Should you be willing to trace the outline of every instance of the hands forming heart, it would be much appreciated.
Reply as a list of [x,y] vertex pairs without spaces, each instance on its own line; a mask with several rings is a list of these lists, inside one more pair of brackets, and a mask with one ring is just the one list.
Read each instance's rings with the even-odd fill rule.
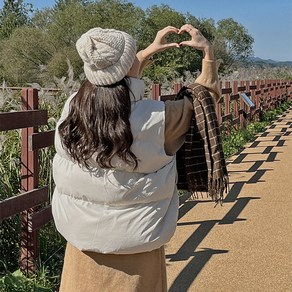
[[[200,31],[191,25],[189,24],[185,24],[179,29],[175,27],[171,26],[166,27],[158,32],[153,42],[153,43],[157,48],[156,47],[156,52],[165,50],[165,49],[173,47],[189,46],[201,50],[203,50],[211,45],[209,41],[202,35]],[[182,41],[181,43],[168,43],[166,38],[170,34],[178,34],[180,35],[184,33],[188,33],[191,37],[191,40]]]
[[[165,49],[177,47],[178,48],[185,46],[189,46],[199,50],[204,51],[205,58],[209,59],[213,59],[213,52],[211,44],[201,33],[201,32],[190,24],[184,24],[181,28],[177,28],[172,26],[168,26],[164,28],[157,33],[153,43],[143,50],[143,57],[148,58],[158,52],[164,51]],[[191,40],[186,40],[179,43],[168,43],[167,36],[171,34],[177,34],[182,35],[183,33],[187,33],[191,36]]]

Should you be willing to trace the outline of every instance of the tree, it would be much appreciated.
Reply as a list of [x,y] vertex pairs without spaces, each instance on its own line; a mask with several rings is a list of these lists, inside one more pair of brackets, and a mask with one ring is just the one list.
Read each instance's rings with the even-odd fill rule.
[[94,20],[94,26],[98,26],[104,28],[111,28],[121,30],[126,32],[133,36],[135,39],[139,39],[141,34],[142,26],[142,22],[145,16],[144,12],[140,7],[135,7],[132,3],[122,0],[101,0],[96,3],[92,4],[91,11],[92,9],[92,17]]
[[2,77],[11,84],[16,85],[24,85],[28,82],[36,82],[41,83],[41,77],[46,67],[46,65],[55,52],[55,47],[47,34],[37,29],[30,27],[24,27],[26,26],[15,29],[10,38],[1,42],[0,66],[3,70]]
[[74,46],[78,38],[89,29],[94,27],[113,28],[125,31],[131,34],[135,37],[138,34],[136,30],[139,25],[140,20],[143,16],[143,10],[136,7],[131,3],[115,0],[102,0],[97,2],[93,2],[78,0],[61,0],[55,6],[51,23],[48,28],[49,29],[49,33],[60,47],[67,46]]
[[[137,41],[138,50],[146,47],[153,41],[158,31],[169,25],[179,28],[186,23],[190,23],[199,29],[205,37],[214,43],[216,57],[223,59],[225,68],[229,68],[236,62],[248,59],[252,52],[251,48],[253,40],[244,27],[231,19],[220,20],[216,27],[213,19],[199,19],[189,13],[185,14],[176,11],[167,5],[153,6],[144,11],[132,3],[125,0],[57,0],[54,7],[35,11],[30,17],[29,7],[24,4],[22,0],[6,0],[3,7],[0,11],[0,77],[14,85],[22,85],[28,82],[37,82],[43,85],[53,81],[55,77],[67,76],[68,62],[73,66],[75,77],[79,76],[83,71],[83,65],[75,47],[77,39],[85,32],[93,27],[112,28],[125,31],[132,35]],[[189,47],[169,49],[154,55],[154,63],[147,67],[144,73],[153,81],[163,82],[165,79],[172,80],[182,76],[187,72],[195,72],[201,69],[202,52]],[[189,38],[189,34],[185,33],[182,35],[172,34],[168,36],[168,41],[178,43]]]
[[[216,30],[214,20],[210,19],[198,19],[189,13],[185,14],[180,13],[174,10],[167,5],[157,6],[155,5],[146,10],[146,15],[142,25],[143,29],[139,43],[140,48],[144,48],[152,42],[157,32],[166,26],[170,25],[179,28],[185,23],[189,23],[200,30],[206,38],[210,40],[214,39]],[[165,78],[173,80],[177,77],[180,77],[187,72],[195,72],[201,69],[202,52],[189,47],[183,47],[181,48],[175,48],[164,51],[154,56],[154,63],[150,68],[145,70],[146,75],[152,80],[161,82]],[[168,42],[175,42],[179,43],[184,40],[190,38],[189,34],[185,33],[182,35],[168,35]]]
[[51,24],[53,20],[54,10],[50,8],[43,8],[45,9],[34,11],[36,12],[32,15],[31,22],[31,26],[44,32],[49,30],[48,29],[49,25]]
[[[139,30],[139,23],[142,16],[143,18],[143,10],[136,7],[131,3],[115,0],[102,0],[98,2],[93,2],[78,0],[63,0],[58,2],[51,13],[51,15],[47,18],[49,22],[47,26],[48,35],[56,47],[56,52],[49,61],[47,65],[46,76],[52,78],[66,76],[68,68],[67,63],[68,58],[73,67],[75,76],[78,76],[83,70],[82,62],[76,51],[75,44],[79,37],[88,30],[94,27],[113,28],[125,31],[129,33],[135,37]],[[40,15],[40,17],[48,17],[48,13],[44,15]]]
[[[138,39],[138,46],[140,50],[148,46],[154,39],[158,31],[169,25],[179,28],[185,23],[185,16],[169,7],[168,5],[163,5],[159,6],[155,5],[145,10],[145,17],[141,24],[141,33]],[[177,77],[182,73],[190,58],[186,58],[186,54],[182,53],[188,48],[172,48],[172,49],[161,52],[153,56],[154,60],[153,64],[145,70],[145,76],[149,77],[152,80],[162,82],[166,79],[173,79]],[[183,36],[179,35],[171,34],[167,38],[169,42],[175,42],[179,43],[183,40]]]
[[253,53],[252,49],[252,45],[254,41],[253,36],[249,35],[245,27],[235,21],[231,18],[218,21],[217,25],[216,35],[214,41],[214,45],[215,53],[216,57],[222,59],[226,71],[233,65],[237,62],[246,62]]
[[53,10],[51,17],[51,21],[48,25],[48,33],[58,48],[68,47],[75,46],[75,44],[80,35],[85,32],[92,27],[92,17],[90,9],[80,1],[75,0],[66,2],[69,4],[56,5]]
[[79,4],[83,6],[88,4],[91,1],[85,0],[56,0],[56,2],[54,8],[54,9],[59,10],[67,9],[66,8],[67,6],[71,4]]
[[30,18],[29,16],[32,11],[32,7],[31,4],[25,4],[24,5],[23,0],[4,0],[4,4],[2,9],[0,11],[0,39],[4,39],[9,37],[15,29],[29,23]]
[[216,28],[214,19],[209,18],[205,18],[199,19],[192,15],[188,13],[186,15],[186,23],[190,23],[191,24],[198,29],[199,29],[202,34],[211,42],[214,40],[216,32]]
[[3,43],[0,42],[0,62],[1,74],[4,79],[15,85],[21,85],[27,82],[37,82],[42,85],[53,81],[55,76],[59,78],[67,76],[68,66],[68,59],[74,70],[74,74],[77,78],[83,71],[83,64],[76,50],[75,45],[78,38],[89,29],[97,26],[114,28],[126,31],[133,35],[138,33],[140,27],[139,23],[144,11],[130,3],[114,0],[94,2],[77,0],[63,0],[57,2],[54,8],[36,11],[31,20],[31,28],[23,27],[15,32]]

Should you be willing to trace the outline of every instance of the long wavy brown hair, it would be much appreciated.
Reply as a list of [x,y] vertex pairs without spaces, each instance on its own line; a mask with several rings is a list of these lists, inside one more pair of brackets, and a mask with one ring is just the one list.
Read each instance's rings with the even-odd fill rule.
[[83,165],[90,169],[88,161],[93,156],[99,166],[105,168],[112,168],[111,160],[116,155],[125,162],[136,168],[138,164],[137,158],[130,148],[133,142],[133,136],[131,130],[129,119],[131,111],[131,102],[129,92],[129,88],[125,78],[117,83],[107,86],[97,86],[87,81],[84,82],[77,93],[70,102],[70,108],[68,116],[59,126],[59,132],[63,146],[69,154],[79,165]]

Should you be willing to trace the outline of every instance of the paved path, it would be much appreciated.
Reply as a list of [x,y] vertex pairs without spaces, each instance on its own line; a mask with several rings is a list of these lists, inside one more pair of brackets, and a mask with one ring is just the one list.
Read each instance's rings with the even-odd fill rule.
[[195,201],[188,201],[181,205],[177,230],[171,241],[166,246],[167,267],[169,292],[183,292],[187,291],[206,292],[234,292],[285,292],[292,291],[292,108],[286,112],[281,117],[253,142],[248,144],[240,154],[233,157],[228,161],[228,168],[230,176],[230,192],[222,206],[214,208],[214,203],[206,199]]

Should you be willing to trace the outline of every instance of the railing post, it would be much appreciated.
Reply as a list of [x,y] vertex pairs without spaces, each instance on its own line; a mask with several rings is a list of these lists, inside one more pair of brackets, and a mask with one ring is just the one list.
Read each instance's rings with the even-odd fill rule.
[[[245,112],[247,115],[245,103],[244,102],[239,93],[239,97],[240,113],[241,111],[240,118],[240,126],[241,128],[245,128],[246,126]],[[243,87],[244,85],[244,81],[240,81],[240,87]],[[240,92],[241,93],[242,93],[241,89]]]
[[[226,93],[225,95],[224,93],[224,114],[225,116],[230,114],[230,93]],[[233,123],[233,119],[234,117],[235,116],[231,115],[231,119],[228,121],[227,125],[227,131],[228,135],[230,135],[232,130]],[[224,85],[226,89],[232,88],[229,81],[225,81],[225,85]]]
[[285,89],[284,85],[284,81],[283,80],[279,80],[280,84],[279,92],[280,94],[279,103],[277,104],[282,104],[284,101],[285,92],[284,87]]
[[277,86],[276,90],[277,94],[275,102],[275,107],[278,107],[281,103],[281,92],[282,94],[281,89],[281,80],[277,79]]
[[181,90],[182,86],[182,84],[180,83],[175,83],[174,86],[173,90],[174,88],[174,94],[176,94]]
[[[30,127],[22,130],[21,165],[21,190],[24,192],[31,190],[38,187],[38,180],[39,176],[38,169],[38,151],[29,151],[29,137],[38,131],[38,127]],[[37,244],[38,236],[38,231],[31,231],[31,217],[35,211],[32,208],[21,213],[21,260],[20,267],[23,272],[28,273],[35,271],[35,260],[38,255],[38,248]],[[37,89],[25,88],[21,90],[22,106],[22,110],[29,110],[38,109],[38,93]]]
[[261,103],[261,93],[260,80],[257,80],[256,83],[256,109],[259,109],[260,108],[262,104]]
[[[222,122],[222,108],[221,103],[223,102],[219,102],[217,101],[215,105],[216,108],[215,108],[217,116],[219,127],[221,126]],[[222,82],[220,82],[220,94],[221,94],[220,98],[221,100],[222,92]]]
[[[230,114],[230,94],[228,93],[229,94],[225,94],[225,110],[224,114],[226,115]],[[230,83],[231,82],[227,81],[225,83],[225,88],[230,88]]]
[[[252,94],[250,88],[250,82],[248,79],[245,83],[246,89],[246,94],[248,94],[250,98],[251,102],[252,100]],[[249,116],[248,120],[249,122],[253,120],[253,109],[252,107],[248,107],[248,116]]]
[[292,89],[291,91],[292,87],[292,81],[291,81],[289,82],[288,82],[286,87],[288,98],[287,100],[290,101],[292,100]]
[[[238,99],[234,99],[233,106],[234,118],[236,121],[238,117],[239,119],[239,112]],[[234,81],[233,82],[233,94],[236,95],[238,94],[238,81],[236,80]],[[235,127],[238,131],[239,127],[238,122],[237,124],[236,122]]]
[[264,108],[264,102],[262,92],[261,84],[261,80],[257,80],[256,83],[256,110],[258,110],[258,117],[259,121],[262,121]]
[[[272,80],[268,80],[268,81],[266,80],[264,92],[267,87],[269,90],[267,91],[268,93],[267,97],[266,97],[268,101],[268,109],[273,109],[273,104],[274,98],[276,94],[276,84],[274,79]],[[268,88],[268,84],[270,84],[270,87]]]
[[[272,79],[270,82],[270,84],[266,78],[264,81],[263,79],[263,91],[265,100],[267,105],[267,109],[270,109],[271,107],[271,102],[272,98],[270,97],[274,94],[271,94],[271,91],[274,90]],[[272,85],[269,88],[268,84]]]
[[160,99],[161,91],[161,85],[159,84],[152,84],[151,93],[151,99],[155,100],[159,100]]
[[253,80],[250,88],[251,95],[251,99],[253,103],[256,106],[252,109],[251,110],[251,119],[254,120],[255,113],[257,109],[256,102],[256,95],[255,93],[256,89],[256,85],[255,80]]

